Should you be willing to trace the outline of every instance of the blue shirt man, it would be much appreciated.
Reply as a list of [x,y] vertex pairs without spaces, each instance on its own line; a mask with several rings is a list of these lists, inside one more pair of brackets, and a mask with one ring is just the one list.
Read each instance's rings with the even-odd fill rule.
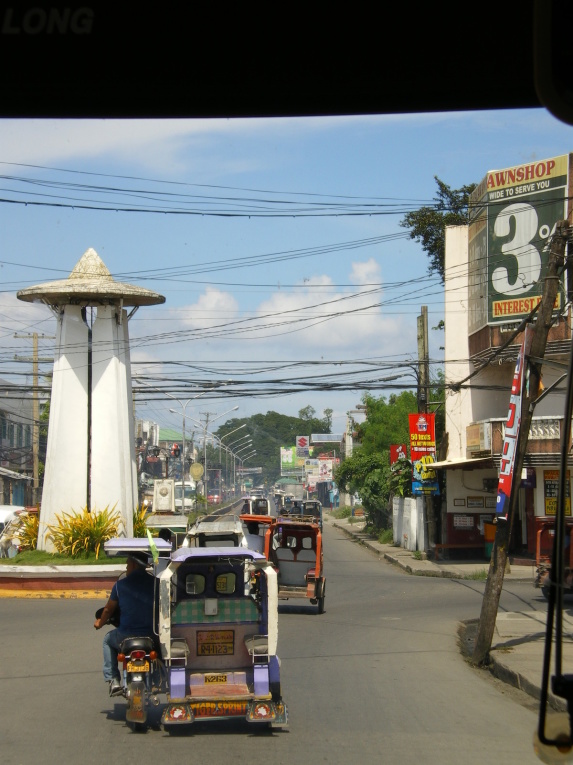
[[103,670],[104,680],[109,683],[109,692],[111,696],[121,692],[121,682],[118,667],[118,655],[120,644],[128,636],[153,636],[154,632],[153,626],[155,595],[155,578],[146,572],[147,562],[147,554],[134,552],[128,556],[125,578],[121,578],[113,585],[110,597],[100,616],[94,623],[95,630],[109,623],[110,618],[119,610],[119,626],[106,634],[103,641]]

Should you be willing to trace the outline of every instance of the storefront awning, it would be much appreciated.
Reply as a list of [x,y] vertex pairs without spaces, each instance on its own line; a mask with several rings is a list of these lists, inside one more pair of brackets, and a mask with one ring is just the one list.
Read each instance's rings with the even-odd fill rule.
[[494,462],[492,457],[485,457],[481,458],[467,459],[460,458],[458,459],[435,462],[427,466],[433,469],[469,469],[476,468],[478,469],[491,468],[495,467]]

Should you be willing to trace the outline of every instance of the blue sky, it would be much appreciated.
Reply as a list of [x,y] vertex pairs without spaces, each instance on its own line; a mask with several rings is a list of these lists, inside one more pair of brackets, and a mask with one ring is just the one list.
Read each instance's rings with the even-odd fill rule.
[[[404,364],[417,359],[416,318],[427,305],[430,328],[443,317],[444,294],[437,278],[427,277],[428,257],[398,224],[406,211],[430,203],[436,193],[435,175],[453,188],[481,180],[487,171],[573,151],[573,128],[558,121],[543,109],[491,112],[294,119],[226,120],[0,120],[0,203],[2,289],[0,296],[1,378],[30,369],[13,361],[14,354],[30,356],[31,344],[14,333],[56,333],[49,310],[16,300],[17,289],[67,276],[86,249],[94,247],[116,279],[149,287],[167,297],[164,305],[139,310],[129,323],[135,374],[164,378],[184,372],[186,378],[255,382],[268,377],[306,383],[313,374],[332,375],[335,382],[360,369],[356,379],[377,379],[405,373]],[[303,392],[279,397],[260,395],[197,403],[186,411],[191,418],[239,407],[237,418],[271,410],[293,415],[309,404],[320,416],[325,408],[334,409],[333,431],[343,432],[347,413],[360,403],[362,391],[314,392],[311,385]],[[181,418],[168,412],[175,403],[167,398],[138,407],[138,415],[177,428]],[[442,335],[430,331],[430,352],[434,370],[440,366]],[[49,356],[51,342],[43,341],[39,351]],[[145,206],[146,212],[125,211]]]

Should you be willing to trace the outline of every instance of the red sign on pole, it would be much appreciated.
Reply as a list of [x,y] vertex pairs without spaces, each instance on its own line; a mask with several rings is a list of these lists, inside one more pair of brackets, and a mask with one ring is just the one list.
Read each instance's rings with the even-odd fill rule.
[[404,460],[407,459],[407,444],[400,444],[398,445],[390,445],[390,462],[391,466],[400,460]]

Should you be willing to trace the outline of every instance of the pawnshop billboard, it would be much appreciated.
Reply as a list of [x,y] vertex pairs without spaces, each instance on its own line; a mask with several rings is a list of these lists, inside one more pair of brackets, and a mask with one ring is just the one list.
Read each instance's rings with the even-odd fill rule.
[[[572,153],[502,169],[489,171],[470,197],[470,217],[468,255],[469,277],[469,335],[488,325],[516,324],[541,301],[551,242],[557,222],[567,217],[567,203]],[[565,285],[562,281],[554,309],[562,308],[565,300]]]

